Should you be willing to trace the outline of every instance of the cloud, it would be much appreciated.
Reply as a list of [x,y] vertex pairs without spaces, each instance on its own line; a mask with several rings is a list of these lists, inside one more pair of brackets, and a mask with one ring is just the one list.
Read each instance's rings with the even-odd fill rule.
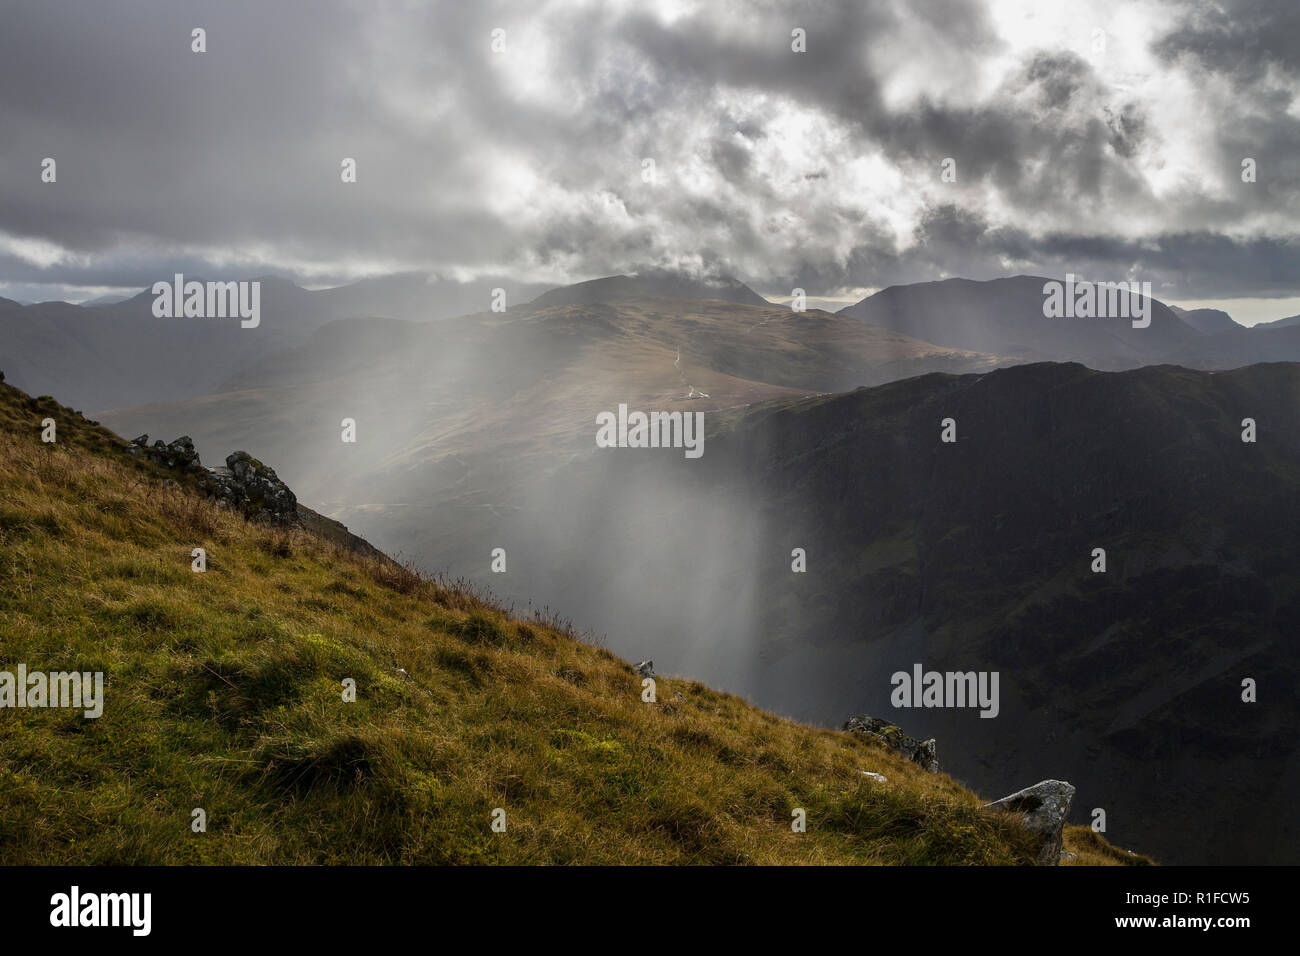
[[[1300,177],[1297,17],[1286,2],[1180,6],[1151,0],[1046,10],[1025,2],[752,3],[700,2],[403,3],[145,2],[114,10],[76,1],[60,5],[18,4],[0,35],[0,237],[0,282],[100,286],[142,285],[179,268],[202,274],[288,274],[315,283],[411,269],[468,277],[487,273],[555,283],[650,267],[733,274],[776,296],[799,284],[814,294],[950,275],[1136,269],[1179,296],[1295,294],[1294,239]],[[190,52],[190,29],[207,29],[208,53]],[[58,183],[39,181],[44,156],[57,159]],[[342,158],[357,159],[358,183],[340,182]],[[1240,181],[1244,157],[1257,161],[1258,182]],[[807,53],[791,52],[794,28],[806,30]],[[955,160],[956,182],[940,178],[944,159]],[[504,30],[504,52],[492,52],[495,28]]]

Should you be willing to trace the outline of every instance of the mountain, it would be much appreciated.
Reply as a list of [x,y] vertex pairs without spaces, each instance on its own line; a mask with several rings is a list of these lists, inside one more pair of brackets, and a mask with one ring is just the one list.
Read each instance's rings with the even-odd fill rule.
[[277,277],[260,276],[260,325],[242,329],[238,319],[208,318],[158,318],[153,315],[154,294],[148,289],[117,304],[87,307],[55,301],[24,307],[5,300],[0,305],[0,367],[21,378],[32,390],[59,395],[80,408],[108,408],[206,394],[262,357],[301,343],[314,331],[330,321],[357,316],[382,316],[415,320],[442,318],[491,304],[493,287],[501,287],[519,299],[541,292],[541,287],[488,279],[472,283],[429,282],[423,276],[397,275],[314,292]]
[[1241,327],[1227,332],[1203,335],[1199,341],[1175,350],[1166,357],[1168,362],[1191,368],[1213,370],[1242,367],[1251,364],[1295,361],[1300,358],[1300,325],[1258,325],[1250,328]]
[[129,295],[115,294],[109,294],[79,303],[84,308],[93,308],[111,305],[116,305],[133,297]]
[[[301,528],[260,524],[196,494],[202,468],[174,470],[50,399],[34,399],[0,383],[0,658],[33,674],[73,671],[103,675],[97,717],[77,708],[6,708],[0,744],[0,863],[15,864],[768,864],[984,864],[1033,862],[1039,840],[1015,815],[983,809],[977,795],[862,735],[813,729],[774,716],[695,681],[658,676],[656,700],[644,702],[642,674],[606,650],[588,645],[554,617],[521,619],[479,595],[430,580]],[[1083,828],[1069,827],[1064,842],[1080,864],[1146,863]],[[40,422],[57,421],[57,442],[42,444]],[[206,572],[192,571],[191,551],[207,551]],[[792,813],[806,812],[807,833],[792,834]],[[504,812],[505,832],[491,829]]]
[[323,321],[310,306],[310,293],[279,280],[263,284],[261,301],[262,323],[257,329],[240,329],[239,319],[162,319],[152,316],[153,295],[146,291],[115,305],[89,308],[56,301],[0,312],[0,366],[18,374],[35,391],[60,394],[79,407],[93,407],[198,394],[211,390],[226,376],[266,350],[289,346]]
[[[96,413],[122,433],[190,433],[201,446],[227,447],[243,441],[254,454],[274,461],[291,485],[390,550],[418,559],[430,554],[427,541],[458,532],[465,513],[511,513],[541,476],[590,451],[596,414],[623,405],[715,413],[774,398],[837,391],[933,371],[987,370],[998,365],[997,357],[934,346],[828,313],[707,300],[652,297],[584,305],[532,305],[427,324],[380,320],[348,320],[324,326],[299,347],[266,356],[207,397]],[[347,417],[357,421],[358,444],[341,443],[340,423]],[[481,554],[481,546],[466,540],[467,553]]]
[[681,274],[658,271],[644,271],[633,276],[621,275],[601,278],[552,289],[529,303],[533,309],[559,305],[581,305],[597,303],[609,303],[645,297],[667,297],[703,300],[719,300],[764,307],[772,304],[735,278],[726,277],[713,280],[692,278]]
[[1251,328],[1258,330],[1275,330],[1285,328],[1294,327],[1300,325],[1300,315],[1292,316],[1268,322],[1261,322]]
[[997,354],[1006,360],[1027,363],[1041,360],[1078,362],[1100,370],[1123,370],[1147,365],[1174,364],[1205,370],[1231,369],[1262,362],[1300,361],[1300,336],[1284,330],[1300,328],[1300,323],[1285,319],[1249,327],[1240,326],[1222,311],[1210,309],[1186,311],[1151,300],[1151,326],[1134,329],[1129,319],[1045,318],[1043,313],[1045,277],[1018,276],[981,282],[963,279],[890,287],[838,313],[936,344]]
[[1018,276],[984,281],[956,279],[889,287],[839,312],[876,326],[940,345],[1002,355],[1020,361],[1077,361],[1098,369],[1118,369],[1140,366],[1195,342],[1200,336],[1165,304],[1150,299],[1150,327],[1134,329],[1129,318],[1049,318],[1044,316],[1044,285],[1052,280],[1042,277]]
[[1227,313],[1220,310],[1206,308],[1191,310],[1185,310],[1175,306],[1170,306],[1171,310],[1184,322],[1199,331],[1206,334],[1214,334],[1237,330],[1243,328],[1230,317]]
[[[415,322],[473,315],[482,323],[500,320],[501,313],[486,313],[503,289],[508,313],[539,314],[550,308],[629,305],[648,300],[678,300],[721,302],[759,309],[776,308],[744,284],[732,278],[698,278],[647,269],[635,275],[606,277],[556,289],[488,277],[464,283],[407,273],[366,280],[331,289],[308,290],[276,277],[261,277],[261,324],[245,329],[234,319],[155,318],[151,290],[106,306],[48,302],[27,306],[0,299],[0,365],[35,391],[58,394],[77,405],[93,409],[123,408],[231,391],[232,384],[256,380],[255,365],[265,369],[304,346],[318,329],[344,319],[381,318]],[[841,312],[921,344],[934,356],[942,350],[991,356],[999,363],[1074,359],[1098,368],[1115,369],[1170,361],[1198,368],[1225,368],[1267,360],[1300,360],[1300,341],[1285,336],[1267,340],[1231,323],[1232,333],[1202,334],[1159,302],[1152,302],[1152,327],[1134,330],[1128,320],[1044,319],[1042,279],[1025,276],[984,282],[955,280],[889,288]],[[831,387],[852,387],[884,380],[873,376]],[[792,386],[821,390],[823,385],[795,382]],[[941,368],[898,369],[902,375]],[[1223,322],[1205,318],[1206,328],[1220,328]],[[851,369],[856,359],[849,355],[838,363]]]
[[498,277],[481,277],[473,281],[460,281],[417,273],[400,273],[394,275],[365,279],[343,286],[312,292],[319,310],[330,319],[377,316],[418,321],[442,319],[480,311],[490,306],[495,288],[504,290],[509,304],[525,302],[545,290],[547,286]]
[[[492,306],[496,289],[504,290],[506,304],[515,308],[541,294],[541,305],[618,300],[648,296],[693,296],[768,306],[767,301],[734,279],[698,280],[671,273],[649,271],[634,277],[618,276],[558,289],[492,277],[463,282],[411,273],[362,280],[349,285],[312,291],[278,277],[261,276],[261,317],[257,328],[242,328],[235,319],[158,318],[153,315],[154,294],[149,289],[119,301],[76,304],[49,302],[24,307],[10,300],[0,300],[0,365],[36,391],[59,395],[79,406],[100,409],[166,401],[213,393],[261,359],[302,344],[317,328],[342,319],[376,317],[417,321],[441,319],[483,311]],[[203,362],[185,361],[187,356],[202,356]]]
[[[1300,823],[1291,795],[1300,783],[1300,706],[1291,690],[1300,680],[1300,551],[1300,365],[1271,363],[1218,374],[1163,366],[1105,374],[1078,365],[1036,364],[967,375],[934,374],[843,394],[777,400],[707,416],[704,455],[689,461],[678,450],[590,449],[516,501],[457,513],[405,512],[424,533],[406,536],[432,565],[475,576],[513,601],[540,595],[605,636],[614,650],[648,656],[802,720],[835,726],[852,712],[887,713],[955,750],[946,766],[979,789],[1003,779],[1035,779],[1063,768],[1081,785],[1076,820],[1104,809],[1110,833],[1176,863],[1285,863]],[[920,664],[939,671],[999,671],[1002,705],[994,720],[968,710],[892,709],[890,677]],[[497,546],[509,554],[508,574],[489,574],[487,552]],[[1242,681],[1258,681],[1259,703],[1242,702]],[[956,444],[940,442],[941,421],[955,419]],[[1247,416],[1257,422],[1258,442],[1240,440]],[[807,573],[791,571],[795,548],[806,551]],[[1106,549],[1107,570],[1093,574],[1094,548]]]

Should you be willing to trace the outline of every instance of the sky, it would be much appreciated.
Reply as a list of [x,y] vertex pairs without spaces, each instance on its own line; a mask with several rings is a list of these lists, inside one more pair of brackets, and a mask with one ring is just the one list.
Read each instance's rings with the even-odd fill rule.
[[[850,303],[886,285],[959,276],[981,279],[1023,273],[1151,282],[1155,296],[1174,304],[1222,307],[1250,323],[1300,313],[1300,5],[1293,0],[1066,2],[1035,0],[856,0],[840,3],[619,0],[548,2],[133,2],[5,2],[0,55],[0,295],[23,300],[78,299],[144,287],[178,272],[224,279],[274,274],[316,287],[409,270],[456,279],[509,274],[521,282],[563,283],[653,267],[736,277],[776,301],[804,288],[813,305]],[[343,159],[356,160],[357,182],[342,182]],[[193,28],[206,30],[206,53],[192,51]],[[41,181],[45,158],[56,160],[56,182]]]

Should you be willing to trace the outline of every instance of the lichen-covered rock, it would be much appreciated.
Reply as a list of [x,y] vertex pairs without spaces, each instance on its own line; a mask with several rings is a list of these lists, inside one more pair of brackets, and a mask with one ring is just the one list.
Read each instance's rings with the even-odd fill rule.
[[1060,863],[1063,846],[1063,827],[1077,789],[1067,781],[1045,780],[986,805],[985,809],[1021,815],[1028,830],[1041,837],[1036,863],[1041,866],[1056,866]]
[[154,442],[153,446],[148,445],[148,435],[141,435],[131,441],[126,449],[129,453],[139,456],[143,451],[152,460],[170,469],[200,473],[204,470],[199,455],[190,436],[182,436],[169,443],[165,443],[161,439]]
[[652,678],[656,676],[654,670],[653,661],[649,660],[638,662],[634,667],[635,672],[640,676],[644,678]]
[[202,466],[198,453],[194,446],[192,439],[188,436],[182,436],[164,446],[164,463],[167,467],[185,470],[201,470]]
[[160,439],[155,441],[152,446],[148,446],[148,434],[143,434],[132,440],[125,448],[127,452],[137,456],[143,455],[169,469],[199,473],[203,471],[201,460],[190,436],[182,436],[169,443],[165,442]]
[[278,523],[290,523],[297,518],[297,497],[278,477],[274,470],[243,451],[237,451],[226,457],[226,472],[214,469],[208,474],[219,489],[218,498],[243,509],[245,513],[260,515]]
[[867,715],[858,715],[850,718],[843,726],[842,730],[858,733],[879,741],[932,773],[939,773],[936,742],[933,738],[924,741],[904,734],[899,727],[887,721]]

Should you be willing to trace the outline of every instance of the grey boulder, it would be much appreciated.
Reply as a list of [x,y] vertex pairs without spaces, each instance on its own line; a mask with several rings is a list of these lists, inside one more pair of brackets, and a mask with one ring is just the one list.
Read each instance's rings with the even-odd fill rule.
[[1059,866],[1063,847],[1063,828],[1076,791],[1075,787],[1068,782],[1056,780],[1044,780],[1034,785],[987,804],[985,809],[1016,814],[1022,817],[1026,827],[1040,839],[1036,862],[1040,866]]

